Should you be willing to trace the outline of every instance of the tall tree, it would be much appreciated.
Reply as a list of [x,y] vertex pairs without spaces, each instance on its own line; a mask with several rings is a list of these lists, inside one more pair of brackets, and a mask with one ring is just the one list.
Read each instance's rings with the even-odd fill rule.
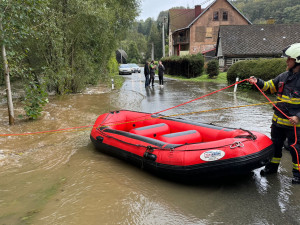
[[[236,0],[232,1],[235,6],[251,21],[255,24],[264,23],[271,18],[275,19],[275,23],[279,24],[286,23],[300,23],[299,17],[293,13],[299,5],[300,1],[298,0],[274,0],[270,1],[260,0]],[[287,8],[290,8],[291,12],[287,12]]]
[[[25,0],[0,0],[0,20],[2,27],[0,36],[2,49],[6,50],[7,54],[7,59],[2,56],[3,67],[0,65],[3,69],[7,68],[5,74],[9,75],[15,80],[19,79],[27,86],[41,90],[33,93],[40,93],[44,99],[44,95],[40,84],[45,83],[48,91],[55,91],[60,94],[79,91],[84,88],[87,84],[94,84],[106,77],[107,66],[111,53],[115,51],[117,44],[124,36],[136,17],[140,0]],[[27,103],[31,101],[38,101],[42,99],[31,98]],[[36,95],[29,91],[30,96]],[[10,113],[12,118],[14,114]]]
[[7,93],[7,98],[9,117],[9,123],[10,125],[14,124],[14,111],[12,99],[10,80],[10,71],[14,71],[10,67],[10,62],[13,58],[17,62],[22,60],[22,54],[18,55],[14,48],[16,46],[29,36],[33,36],[35,32],[35,27],[38,26],[40,16],[47,8],[42,0],[29,0],[25,1],[21,0],[2,0],[0,4],[1,11],[0,12],[0,27],[1,35],[2,57],[5,80],[6,87]]
[[136,62],[140,61],[140,57],[141,59],[137,45],[135,42],[131,41],[129,45],[129,48],[127,54],[128,52],[128,62],[134,63],[138,63]]
[[[155,23],[156,24],[152,24],[152,25],[149,37],[148,45],[154,44],[154,58],[157,59],[161,58],[162,56],[162,40],[161,29],[158,29],[158,25]],[[149,50],[151,51],[151,47]]]
[[[10,80],[9,68],[6,51],[5,43],[3,41],[2,46],[2,50],[1,48],[2,53],[3,65],[4,71],[4,75],[6,90],[7,100],[8,110],[9,120],[9,124],[12,125],[14,124],[14,109],[13,105],[11,89]],[[2,23],[1,19],[0,21],[0,30],[2,34],[1,36],[2,40],[4,39]]]

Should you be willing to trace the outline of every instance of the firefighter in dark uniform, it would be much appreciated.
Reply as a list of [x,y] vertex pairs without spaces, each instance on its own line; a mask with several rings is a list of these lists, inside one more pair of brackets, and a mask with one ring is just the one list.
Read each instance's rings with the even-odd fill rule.
[[260,79],[253,77],[251,77],[247,80],[252,84],[256,83],[263,91],[270,89],[271,94],[277,92],[277,101],[283,101],[277,103],[276,106],[285,114],[290,118],[285,117],[279,110],[274,107],[274,114],[272,119],[271,134],[271,138],[274,144],[275,151],[273,157],[270,162],[266,164],[265,168],[261,172],[262,175],[276,173],[278,169],[282,155],[282,148],[286,139],[287,139],[289,147],[295,143],[295,135],[294,126],[296,126],[297,144],[296,142],[295,149],[291,147],[289,149],[292,157],[293,169],[293,175],[292,184],[300,184],[299,160],[300,146],[300,73],[300,43],[295,43],[283,50],[283,56],[287,58],[287,71],[281,74],[275,78],[266,82]]

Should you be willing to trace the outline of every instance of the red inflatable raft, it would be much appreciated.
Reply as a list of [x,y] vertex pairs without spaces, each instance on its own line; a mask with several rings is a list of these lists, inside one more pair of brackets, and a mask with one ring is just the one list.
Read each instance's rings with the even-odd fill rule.
[[104,152],[118,157],[159,174],[177,178],[183,177],[187,178],[192,177],[200,178],[232,175],[248,173],[254,169],[264,166],[273,154],[273,145],[271,140],[266,136],[257,132],[238,129],[219,127],[214,125],[201,123],[174,118],[170,118],[146,113],[122,110],[108,113],[99,116],[96,121],[91,133],[90,138],[97,149]]

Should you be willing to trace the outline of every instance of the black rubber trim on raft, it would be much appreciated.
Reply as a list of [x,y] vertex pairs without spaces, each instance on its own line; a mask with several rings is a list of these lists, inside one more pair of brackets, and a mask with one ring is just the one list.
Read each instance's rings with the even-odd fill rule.
[[195,165],[185,166],[178,166],[158,163],[145,159],[145,158],[129,152],[100,142],[96,140],[90,135],[91,140],[96,148],[102,152],[120,158],[133,164],[160,175],[165,175],[169,177],[180,178],[187,178],[191,177],[202,178],[200,177],[207,178],[243,174],[251,172],[252,170],[263,166],[270,160],[273,155],[273,145],[267,147],[259,152],[249,155],[241,157],[229,159],[203,163]]

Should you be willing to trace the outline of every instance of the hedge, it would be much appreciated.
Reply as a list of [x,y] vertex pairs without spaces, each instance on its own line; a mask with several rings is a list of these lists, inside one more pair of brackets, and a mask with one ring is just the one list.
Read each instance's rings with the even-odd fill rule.
[[280,58],[276,58],[272,59],[267,59],[247,60],[238,62],[232,65],[227,72],[227,80],[229,84],[231,84],[235,82],[237,76],[241,80],[247,79],[251,76],[256,76],[254,77],[260,78],[266,81],[267,81],[274,78],[283,72],[286,71],[286,59]]
[[183,57],[176,56],[166,57],[161,60],[165,67],[165,73],[169,75],[182,76],[184,76],[188,78],[195,77],[202,75],[202,74],[204,70],[204,58],[201,53],[196,55],[191,55],[181,56]]
[[209,78],[214,78],[212,77],[218,76],[219,72],[219,65],[218,60],[210,60],[207,64],[206,73],[208,74]]

